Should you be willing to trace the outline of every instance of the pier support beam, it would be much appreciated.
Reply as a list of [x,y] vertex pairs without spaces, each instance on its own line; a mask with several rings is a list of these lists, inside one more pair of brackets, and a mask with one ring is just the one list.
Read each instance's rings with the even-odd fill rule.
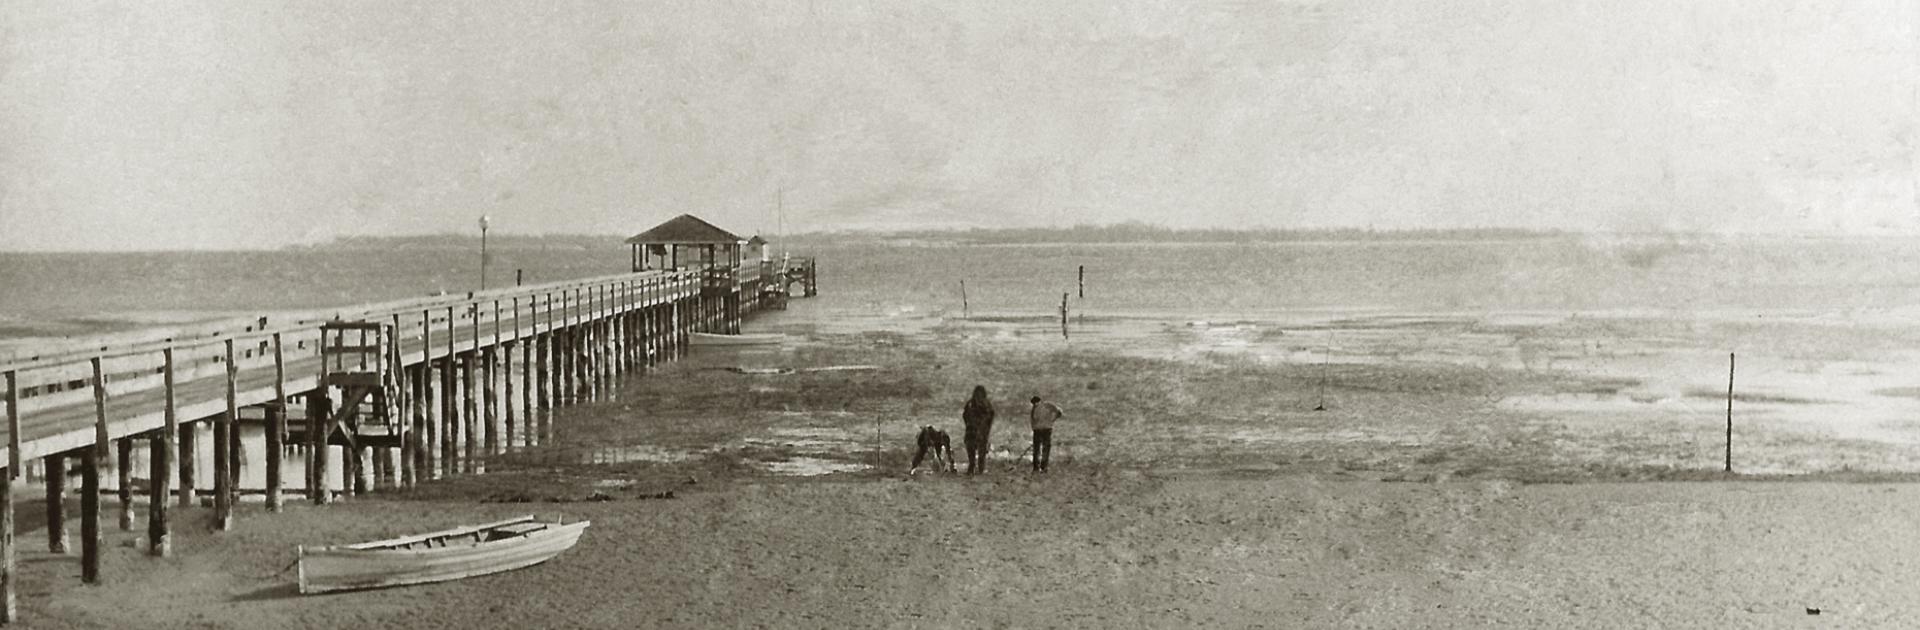
[[481,376],[483,380],[483,403],[486,409],[482,415],[484,443],[484,454],[489,457],[500,452],[499,435],[499,418],[498,411],[499,395],[496,385],[499,378],[496,348],[490,346],[484,350],[482,360],[484,364]]
[[172,436],[176,433],[164,427],[148,438],[149,452],[150,500],[148,519],[149,554],[155,557],[167,557],[171,555],[169,504],[172,499],[170,495],[170,478],[172,474],[172,451],[174,447]]
[[55,454],[44,457],[46,514],[49,551],[55,554],[69,554],[69,537],[64,508],[65,488],[68,475],[68,468],[65,454]]
[[516,350],[513,344],[509,343],[502,354],[502,368],[504,395],[503,399],[504,407],[504,445],[507,450],[513,450],[516,431],[516,421],[513,358]]
[[15,510],[12,487],[19,466],[14,466],[0,471],[0,624],[10,624],[18,620],[17,612],[15,577],[16,563]]
[[197,454],[196,425],[190,422],[180,424],[178,429],[179,449],[179,505],[184,508],[193,506],[197,500],[197,484],[196,458]]
[[475,391],[477,378],[476,367],[476,358],[472,352],[462,356],[462,373],[461,384],[463,401],[461,429],[461,440],[462,471],[470,473],[476,469],[476,437],[475,432],[478,414],[478,398]]
[[279,512],[282,508],[282,473],[283,439],[286,429],[287,408],[284,404],[276,403],[266,406],[265,453],[266,462],[265,479],[266,506],[269,512]]
[[430,480],[440,475],[437,445],[438,433],[437,421],[439,404],[434,387],[434,382],[437,376],[433,368],[433,363],[429,360],[417,367],[420,371],[418,383],[420,394],[417,410],[421,418],[421,433],[415,440],[420,460],[418,475],[421,480]]
[[332,503],[329,469],[330,449],[327,438],[332,422],[332,403],[328,391],[320,390],[308,394],[308,441],[310,469],[310,480],[308,490],[309,500],[317,506]]
[[121,531],[133,531],[135,516],[132,503],[132,467],[133,437],[126,437],[115,441],[116,453],[116,472],[117,496],[120,508],[119,527]]
[[100,581],[100,550],[102,534],[100,524],[100,452],[105,445],[101,444],[80,449],[82,480],[81,513],[82,525],[82,582],[97,585]]

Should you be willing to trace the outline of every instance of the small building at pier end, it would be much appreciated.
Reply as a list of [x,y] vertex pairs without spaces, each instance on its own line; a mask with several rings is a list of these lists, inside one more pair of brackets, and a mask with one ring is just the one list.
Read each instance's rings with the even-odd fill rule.
[[682,214],[628,239],[631,252],[632,271],[637,272],[651,269],[670,270],[711,267],[735,268],[741,266],[743,253],[750,241],[690,214]]

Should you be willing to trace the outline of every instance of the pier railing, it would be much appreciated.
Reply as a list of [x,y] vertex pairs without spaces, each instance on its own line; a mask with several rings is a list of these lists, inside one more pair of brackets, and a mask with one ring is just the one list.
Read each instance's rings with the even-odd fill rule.
[[160,428],[167,413],[179,418],[196,418],[224,412],[232,395],[246,404],[285,399],[288,393],[314,388],[319,378],[320,324],[329,321],[376,321],[392,325],[398,338],[402,365],[442,357],[482,345],[498,345],[585,318],[671,302],[699,293],[700,273],[652,271],[305,312],[285,313],[91,337],[49,344],[0,359],[8,437],[5,462],[16,475],[21,461]]

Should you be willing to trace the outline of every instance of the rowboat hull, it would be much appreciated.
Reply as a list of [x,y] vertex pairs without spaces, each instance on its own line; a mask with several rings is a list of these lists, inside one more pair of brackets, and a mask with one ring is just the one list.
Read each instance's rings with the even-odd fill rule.
[[777,345],[785,339],[785,335],[773,334],[743,335],[725,335],[702,333],[690,333],[690,345],[697,346],[733,346],[756,345]]
[[[507,571],[539,564],[574,546],[590,522],[551,524],[534,523],[531,517],[392,540],[350,545],[299,549],[299,592],[309,594],[439,582]],[[489,533],[511,527],[539,529],[501,540],[434,547],[432,542],[457,537],[485,538]]]

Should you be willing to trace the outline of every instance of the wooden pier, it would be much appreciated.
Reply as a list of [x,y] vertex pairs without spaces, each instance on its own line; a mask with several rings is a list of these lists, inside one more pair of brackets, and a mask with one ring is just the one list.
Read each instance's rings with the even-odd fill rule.
[[[192,507],[211,485],[214,530],[232,527],[241,462],[238,426],[249,416],[266,422],[265,510],[281,510],[285,483],[282,456],[291,450],[306,458],[308,476],[297,487],[318,505],[380,488],[406,488],[422,481],[476,470],[480,460],[535,432],[536,411],[599,398],[622,376],[685,355],[689,332],[738,332],[742,318],[784,302],[787,286],[798,281],[812,294],[813,261],[789,268],[790,262],[710,264],[291,315],[281,315],[90,338],[31,356],[1,358],[8,439],[3,447],[6,482],[0,493],[0,623],[15,620],[15,540],[13,483],[35,461],[45,469],[49,551],[69,553],[65,489],[69,469],[82,477],[80,547],[83,582],[99,582],[102,459],[117,457],[119,527],[133,529],[131,455],[136,441],[145,441],[150,453],[147,547],[155,557],[171,554],[171,502]],[[212,480],[195,479],[194,443],[210,434],[215,453]],[[342,488],[332,491],[330,445],[341,447]]]

